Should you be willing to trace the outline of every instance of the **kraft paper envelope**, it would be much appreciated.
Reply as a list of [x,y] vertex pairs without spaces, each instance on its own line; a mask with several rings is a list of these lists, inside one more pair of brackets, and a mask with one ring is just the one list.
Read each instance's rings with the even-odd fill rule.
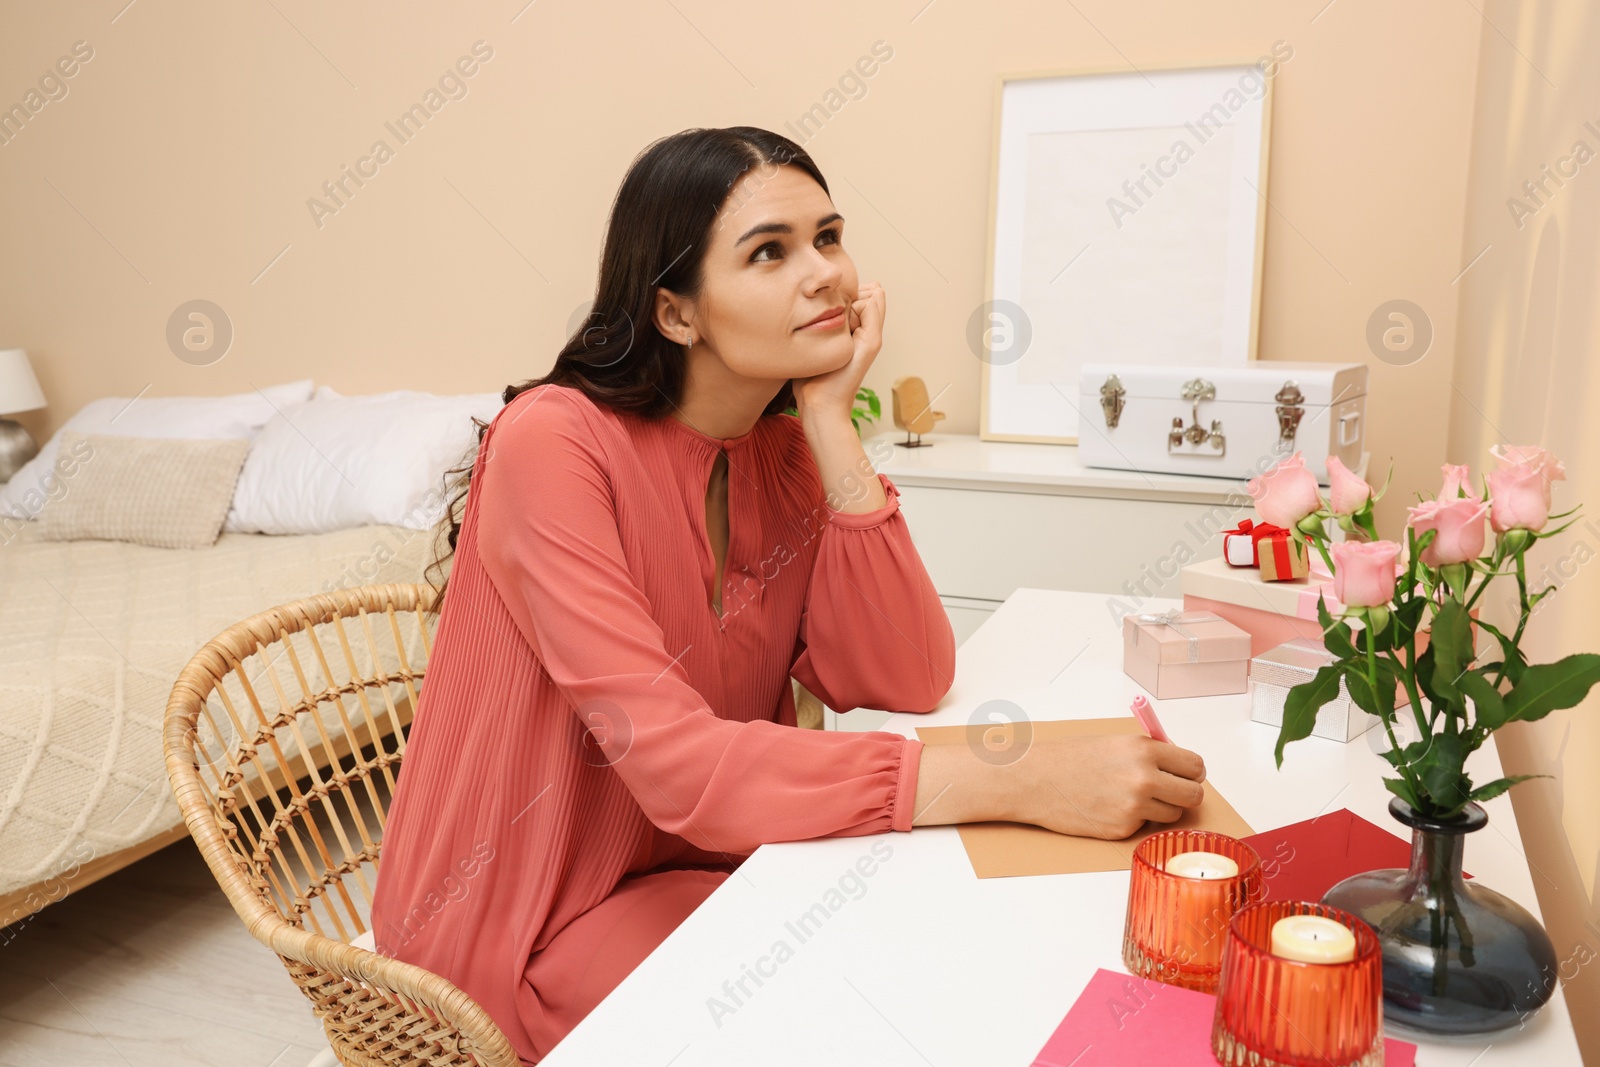
[[[1006,822],[966,823],[957,827],[977,878],[1131,870],[1133,849],[1142,839],[1165,829],[1202,829],[1243,839],[1256,833],[1208,781],[1202,803],[1174,823],[1149,822],[1129,838],[1116,841],[1063,835],[1036,825]],[[1119,733],[1142,733],[1136,720],[1128,717],[1027,722],[1034,740]],[[916,727],[917,737],[928,745],[957,745],[971,743],[981,745],[981,732],[997,728],[991,724]],[[1001,724],[1001,729],[1015,729],[1016,724]]]

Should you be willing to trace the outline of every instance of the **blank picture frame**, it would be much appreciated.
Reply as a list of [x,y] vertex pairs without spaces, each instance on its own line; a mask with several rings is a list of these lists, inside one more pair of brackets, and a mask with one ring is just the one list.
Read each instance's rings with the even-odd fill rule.
[[996,89],[986,299],[969,323],[969,341],[981,362],[980,440],[1077,444],[1080,366],[1092,362],[1216,365],[1254,360],[1257,349],[1272,83],[1276,68],[1265,55],[1260,60],[1204,66],[1002,74]]

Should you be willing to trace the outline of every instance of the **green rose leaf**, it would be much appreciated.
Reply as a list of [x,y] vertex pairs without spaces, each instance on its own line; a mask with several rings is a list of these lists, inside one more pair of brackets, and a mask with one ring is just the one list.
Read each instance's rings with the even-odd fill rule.
[[1419,692],[1436,700],[1441,699],[1433,686],[1434,663],[1433,650],[1431,646],[1417,655],[1414,666],[1414,676]]
[[1554,710],[1573,707],[1585,699],[1589,691],[1600,679],[1600,654],[1582,653],[1568,656],[1552,663],[1531,665],[1524,668],[1520,679],[1504,697],[1507,720],[1536,721]]
[[1462,675],[1457,684],[1459,689],[1472,701],[1475,711],[1475,724],[1491,731],[1498,729],[1509,720],[1505,703],[1500,693],[1489,679],[1476,670],[1469,669]]
[[1361,709],[1372,715],[1379,715],[1373,688],[1369,683],[1365,673],[1365,660],[1346,664],[1345,683],[1352,701]]
[[1361,709],[1386,721],[1392,718],[1394,711],[1394,676],[1385,672],[1384,667],[1388,665],[1388,660],[1378,660],[1378,681],[1375,689],[1366,676],[1366,663],[1364,659],[1346,663],[1345,683],[1352,699]]
[[1393,766],[1409,765],[1419,759],[1432,744],[1432,735],[1411,743],[1398,750],[1385,750],[1379,754]]
[[1460,602],[1447,598],[1437,609],[1431,629],[1430,649],[1434,652],[1433,688],[1437,696],[1451,703],[1458,703],[1461,698],[1456,684],[1475,656],[1471,631],[1470,617]]
[[1537,777],[1554,777],[1549,775],[1516,775],[1499,779],[1473,790],[1469,795],[1469,800],[1476,801],[1482,801],[1492,799],[1504,793],[1514,785],[1526,780]]
[[1385,716],[1392,716],[1396,707],[1397,694],[1400,690],[1400,666],[1394,659],[1380,658],[1376,660],[1378,684],[1377,701]]
[[1401,603],[1396,609],[1395,613],[1403,627],[1403,634],[1407,636],[1415,631],[1420,623],[1428,601],[1423,596],[1414,596]]
[[1388,790],[1398,796],[1414,809],[1420,811],[1422,807],[1420,800],[1416,795],[1409,782],[1403,779],[1392,779],[1384,778],[1383,783]]
[[[1425,531],[1419,538],[1414,527],[1408,525],[1406,531],[1410,547],[1407,553],[1407,563],[1401,586],[1397,591],[1403,598],[1412,598],[1413,588],[1418,581],[1426,579],[1427,570],[1421,563],[1421,553],[1432,541],[1436,534],[1433,530]],[[1418,620],[1412,619],[1413,625]],[[1421,600],[1426,598],[1413,598]]]
[[1446,731],[1434,735],[1432,744],[1414,765],[1419,775],[1422,787],[1434,802],[1436,808],[1455,809],[1464,803],[1471,789],[1470,780],[1463,774],[1463,763],[1469,751],[1466,739],[1460,734]]
[[[1396,648],[1400,624],[1395,612],[1391,610],[1383,611],[1384,621],[1381,627],[1372,630],[1373,650],[1378,653],[1386,653]],[[1364,634],[1359,641],[1360,654],[1364,659],[1367,638]]]
[[1528,666],[1526,658],[1519,648],[1512,646],[1508,652],[1505,661],[1505,675],[1514,686],[1519,683]]
[[1287,743],[1303,739],[1311,734],[1317,714],[1322,707],[1338,696],[1341,665],[1330,664],[1319,668],[1313,678],[1290,689],[1286,697],[1280,734],[1275,750],[1276,765],[1281,769],[1283,750]]
[[1351,631],[1349,625],[1343,621],[1333,619],[1326,606],[1325,599],[1320,595],[1317,602],[1318,619],[1324,634],[1325,647],[1338,659],[1353,659],[1357,654],[1351,639]]

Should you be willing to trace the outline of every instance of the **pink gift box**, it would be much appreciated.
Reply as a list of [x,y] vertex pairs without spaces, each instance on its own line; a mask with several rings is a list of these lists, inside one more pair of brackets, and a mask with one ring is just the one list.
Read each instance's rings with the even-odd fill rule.
[[1166,699],[1244,693],[1248,687],[1251,635],[1215,613],[1182,611],[1157,614],[1131,613],[1123,617],[1124,649],[1124,672],[1158,699]]
[[[1332,595],[1332,579],[1324,572],[1320,559],[1313,558],[1308,575],[1281,581],[1262,581],[1258,573],[1232,568],[1219,558],[1187,564],[1179,571],[1184,610],[1212,612],[1251,634],[1251,658],[1296,638],[1302,638],[1320,647],[1326,647],[1317,613],[1318,597],[1325,596],[1330,616],[1337,618],[1345,607]],[[1428,646],[1429,636],[1425,629],[1416,635],[1416,650],[1419,655]],[[1470,613],[1475,620],[1481,609],[1475,606]]]
[[1330,614],[1337,616],[1344,608],[1332,595],[1332,579],[1314,569],[1302,577],[1278,581],[1262,581],[1258,572],[1230,567],[1224,560],[1218,558],[1186,564],[1179,573],[1185,611],[1202,611],[1216,614],[1249,634],[1251,658],[1298,637],[1323,647],[1323,636],[1317,613],[1318,595],[1325,595]]
[[1251,657],[1255,656],[1296,638],[1302,638],[1321,646],[1324,642],[1321,626],[1317,621],[1282,615],[1263,609],[1247,607],[1219,600],[1185,594],[1183,602],[1185,610],[1213,612],[1248,633],[1251,640]]

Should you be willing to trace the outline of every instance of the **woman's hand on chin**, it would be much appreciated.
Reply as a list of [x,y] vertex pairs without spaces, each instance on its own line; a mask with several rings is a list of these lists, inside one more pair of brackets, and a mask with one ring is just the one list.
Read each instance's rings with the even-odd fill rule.
[[884,290],[878,282],[863,283],[858,296],[846,308],[847,323],[853,342],[853,352],[850,361],[837,369],[806,378],[794,379],[792,385],[798,416],[803,420],[818,418],[841,418],[848,421],[854,406],[856,395],[866,374],[882,347],[886,302]]

